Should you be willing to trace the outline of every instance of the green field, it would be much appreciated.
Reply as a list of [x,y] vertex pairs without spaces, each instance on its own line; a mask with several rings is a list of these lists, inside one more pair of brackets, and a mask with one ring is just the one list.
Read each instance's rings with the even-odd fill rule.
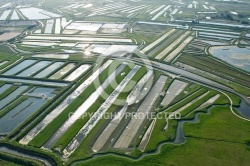
[[[80,166],[86,165],[91,166],[100,163],[103,165],[112,165],[116,166],[125,165],[169,165],[183,165],[184,162],[186,166],[201,165],[206,165],[210,166],[219,164],[223,166],[232,165],[238,165],[247,166],[250,161],[250,148],[246,144],[250,137],[250,132],[249,123],[241,120],[236,117],[230,112],[228,107],[216,106],[211,111],[211,115],[200,115],[200,122],[196,124],[186,123],[184,125],[184,132],[187,137],[186,143],[179,145],[174,145],[170,143],[163,146],[159,154],[147,156],[142,159],[137,161],[133,161],[123,158],[115,156],[110,156],[110,155],[87,161],[87,162],[76,164]],[[231,132],[234,131],[234,134]]]

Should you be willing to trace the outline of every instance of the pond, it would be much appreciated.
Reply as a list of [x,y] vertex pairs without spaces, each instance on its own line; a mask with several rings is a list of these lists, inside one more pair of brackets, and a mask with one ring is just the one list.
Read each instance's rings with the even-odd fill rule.
[[217,58],[218,58],[226,62],[231,65],[244,70],[250,72],[250,47],[241,48],[236,46],[215,46],[210,48],[210,53]]
[[3,135],[7,134],[11,132],[17,127],[34,113],[45,104],[47,100],[46,99],[42,99],[30,97],[31,98],[29,98],[17,106],[0,119],[0,134]]
[[235,108],[244,118],[250,119],[250,106],[246,104],[248,103],[245,102],[245,100],[241,100],[240,106]]
[[15,99],[21,94],[29,87],[27,86],[21,86],[19,87],[14,91],[7,96],[1,100],[0,101],[0,111],[2,111],[1,109],[5,107],[7,105],[12,101]]
[[26,60],[13,67],[9,70],[4,73],[3,75],[13,75],[24,69],[29,66],[35,63],[36,62],[38,61],[35,60]]

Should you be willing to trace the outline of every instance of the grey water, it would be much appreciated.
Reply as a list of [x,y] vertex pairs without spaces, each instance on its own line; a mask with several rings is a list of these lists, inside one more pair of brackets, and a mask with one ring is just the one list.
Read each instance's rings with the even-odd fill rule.
[[247,71],[250,72],[250,47],[242,48],[235,46],[219,46],[217,47],[211,47],[210,49],[210,53],[214,56],[236,67]]
[[64,62],[55,62],[55,63],[51,65],[33,77],[38,78],[43,78],[47,76],[55,70],[64,64]]
[[250,106],[243,100],[241,100],[240,106],[235,108],[244,118],[250,119]]
[[17,75],[19,76],[26,77],[30,76],[43,68],[47,66],[52,62],[49,61],[41,61],[37,63],[29,68],[25,70],[19,74]]
[[47,101],[46,99],[36,98],[31,97],[26,100],[7,113],[7,114],[0,119],[0,134],[2,135],[6,135],[11,132],[23,122],[27,119],[44,105]]
[[29,86],[21,86],[19,87],[14,91],[10,94],[1,100],[0,101],[0,112],[2,111],[2,107],[3,108],[16,98],[26,90]]
[[4,75],[13,75],[24,69],[29,66],[35,63],[37,61],[35,60],[26,60],[22,62],[10,69],[3,74]]
[[1,86],[0,89],[0,94],[1,94],[11,87],[13,85],[9,84],[5,84]]

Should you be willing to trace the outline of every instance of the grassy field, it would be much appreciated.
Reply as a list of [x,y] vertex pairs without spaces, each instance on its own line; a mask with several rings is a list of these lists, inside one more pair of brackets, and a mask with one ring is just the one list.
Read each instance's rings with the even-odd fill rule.
[[7,166],[18,166],[20,165],[13,162],[4,160],[2,160],[0,159],[0,165]]
[[[109,156],[101,157],[82,163],[77,164],[77,166],[82,166],[86,165],[90,166],[102,163],[102,165],[111,165],[115,166],[128,165],[144,165],[142,166],[153,165],[165,166],[176,165],[183,165],[184,162],[186,166],[201,165],[205,165],[209,166],[218,165],[224,166],[233,165],[238,165],[247,166],[250,161],[250,148],[246,146],[246,141],[249,141],[250,133],[249,122],[243,121],[235,116],[230,112],[228,107],[222,107],[220,106],[212,108],[211,115],[200,115],[200,122],[196,124],[184,123],[184,132],[187,137],[187,140],[185,144],[179,145],[168,144],[163,146],[160,153],[156,155],[147,156],[142,159],[138,161],[133,161],[119,157],[113,156]],[[235,134],[232,134],[231,131],[235,131]]]
[[[21,157],[17,156],[15,156],[8,154],[0,152],[0,165],[7,166],[25,165],[26,166],[42,166],[42,163],[36,161]],[[4,160],[1,160],[2,159]]]

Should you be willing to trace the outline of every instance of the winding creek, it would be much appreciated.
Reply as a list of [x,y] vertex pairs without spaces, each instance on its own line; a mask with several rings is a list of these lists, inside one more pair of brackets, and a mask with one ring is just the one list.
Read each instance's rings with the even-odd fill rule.
[[[185,142],[187,140],[186,139],[182,130],[183,124],[187,122],[192,123],[198,123],[199,121],[199,115],[201,114],[205,114],[209,115],[212,108],[216,106],[212,106],[208,108],[206,112],[196,112],[193,119],[187,120],[180,120],[178,123],[177,128],[176,135],[175,139],[171,142],[164,142],[159,144],[157,148],[154,152],[150,152],[144,153],[140,156],[137,158],[135,158],[127,156],[114,153],[113,152],[100,154],[95,154],[92,156],[88,158],[82,160],[78,160],[71,163],[70,165],[74,165],[78,163],[95,159],[101,157],[108,156],[112,156],[119,157],[134,161],[138,161],[147,156],[159,154],[161,151],[162,146],[166,145],[167,144],[181,144]],[[36,160],[41,161],[47,165],[52,165],[46,159],[38,157],[33,155],[29,155],[21,152],[6,148],[7,147],[0,147],[0,151],[3,152],[14,154],[27,158],[28,158]],[[240,110],[241,112],[248,113],[250,112],[250,106],[245,103],[246,102],[241,102],[240,106],[237,110],[241,109]]]

